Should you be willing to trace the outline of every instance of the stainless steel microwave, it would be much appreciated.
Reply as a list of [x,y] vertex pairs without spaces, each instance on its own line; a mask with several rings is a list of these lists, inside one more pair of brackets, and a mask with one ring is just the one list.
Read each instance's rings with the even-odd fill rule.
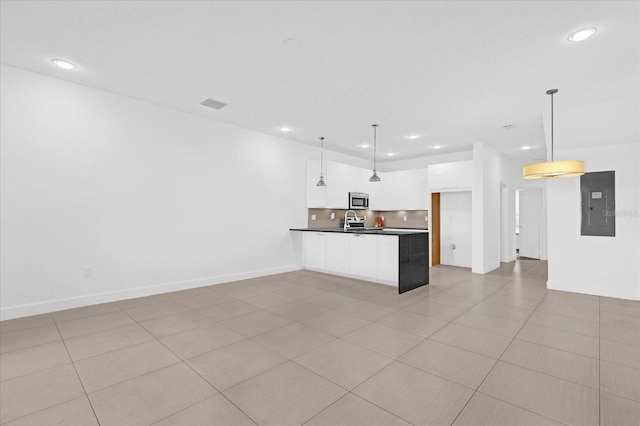
[[369,207],[369,195],[364,193],[353,192],[349,192],[349,209],[354,210],[367,210]]

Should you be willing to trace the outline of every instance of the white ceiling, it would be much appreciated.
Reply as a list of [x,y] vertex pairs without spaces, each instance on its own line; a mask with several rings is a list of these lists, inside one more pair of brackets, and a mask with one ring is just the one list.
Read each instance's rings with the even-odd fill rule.
[[[477,1],[347,2],[307,1],[218,2],[158,1],[121,2],[67,1],[1,1],[1,62],[25,69],[314,145],[325,135],[327,148],[370,159],[372,152],[357,145],[372,141],[371,123],[377,123],[380,161],[469,150],[474,142],[486,142],[521,162],[545,157],[543,119],[550,106],[545,90],[556,87],[556,147],[638,141],[638,110],[640,87],[640,2],[610,1]],[[566,41],[569,33],[589,25],[600,28],[596,36],[579,44]],[[50,64],[50,58],[65,58],[79,65],[75,71],[63,71]],[[208,96],[230,105],[219,112],[199,105]],[[283,41],[292,38],[301,41],[298,47],[287,47]],[[284,124],[294,129],[284,136],[277,129]],[[616,119],[613,138],[606,125]],[[512,131],[502,129],[508,123],[517,126]],[[535,146],[531,151],[521,151],[523,145]],[[417,140],[406,139],[409,134],[421,135]],[[437,151],[432,148],[435,143],[443,147]]]

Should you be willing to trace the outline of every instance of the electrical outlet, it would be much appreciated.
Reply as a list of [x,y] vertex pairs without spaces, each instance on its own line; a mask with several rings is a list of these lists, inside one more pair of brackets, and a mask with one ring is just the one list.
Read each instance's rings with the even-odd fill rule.
[[83,270],[84,279],[85,278],[90,278],[92,274],[92,271],[90,267],[85,267]]
[[385,219],[385,217],[383,216],[381,216],[382,221],[386,220]]
[[311,220],[314,221],[316,220],[316,215],[314,214],[311,215]]
[[335,212],[331,212],[330,215],[330,220],[335,220]]
[[406,221],[407,221],[407,216],[403,216],[403,220]]
[[428,221],[428,216],[425,216],[425,221]]

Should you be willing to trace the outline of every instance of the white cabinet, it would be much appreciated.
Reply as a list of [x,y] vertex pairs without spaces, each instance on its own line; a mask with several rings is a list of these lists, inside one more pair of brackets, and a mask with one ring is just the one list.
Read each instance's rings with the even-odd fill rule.
[[426,210],[428,207],[428,198],[427,169],[416,169],[410,170],[391,172],[381,174],[380,191],[382,195],[377,202],[375,200],[371,202],[372,209],[377,210]]
[[395,236],[382,236],[378,238],[377,247],[377,278],[383,280],[395,282],[399,281],[399,237]]
[[450,190],[471,189],[473,178],[473,161],[463,161],[459,162],[437,164],[428,166],[428,184],[431,191],[438,190]]
[[326,233],[325,238],[326,242],[325,259],[326,269],[334,272],[345,274],[349,273],[350,267],[350,240],[351,235],[338,233]]
[[450,185],[454,188],[471,188],[473,180],[473,161],[463,161],[461,162],[451,163],[450,172]]
[[306,268],[313,269],[326,270],[326,233],[320,232],[303,232],[303,264]]
[[359,234],[350,234],[350,246],[349,273],[358,276],[372,278],[377,278],[377,244],[379,238],[387,238],[382,236]]
[[327,185],[327,207],[331,208],[344,209],[348,209],[348,199],[349,185],[351,178],[351,172],[352,166],[334,162],[327,162],[327,169],[326,181]]
[[303,232],[303,266],[309,269],[388,284],[397,285],[399,281],[399,237],[392,235],[381,235],[323,232],[310,232]]
[[410,171],[412,176],[413,187],[414,209],[417,210],[428,210],[430,207],[430,198],[428,182],[428,171],[425,167],[424,169],[416,169]]
[[[326,187],[317,187],[320,174],[320,160],[308,160],[306,173],[307,193],[306,208],[323,208],[348,209],[348,192],[361,192],[370,194],[370,210],[424,210],[428,208],[428,200],[427,169],[419,169],[391,172],[377,172],[381,178],[381,182],[368,182],[373,170],[328,161],[323,169],[325,178]],[[447,168],[446,183],[439,187],[450,186],[451,171]]]
[[[307,208],[323,208],[327,207],[327,186],[319,187],[317,185],[320,174],[320,160],[307,160],[306,181],[307,192],[306,197],[306,204]],[[325,172],[326,163],[323,168]]]

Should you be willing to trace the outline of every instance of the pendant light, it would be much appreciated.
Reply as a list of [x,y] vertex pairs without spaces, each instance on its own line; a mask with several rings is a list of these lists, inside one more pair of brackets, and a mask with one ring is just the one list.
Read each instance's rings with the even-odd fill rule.
[[326,184],[324,180],[323,171],[323,161],[324,141],[324,137],[320,137],[321,145],[321,151],[320,172],[320,177],[317,186],[322,187],[326,186]]
[[585,174],[585,166],[583,161],[554,161],[554,121],[553,96],[559,91],[556,89],[550,89],[545,93],[551,96],[551,162],[536,163],[524,166],[522,173],[524,179],[533,179],[554,178],[579,176]]
[[377,175],[376,164],[376,158],[377,140],[376,136],[378,124],[373,124],[372,126],[374,130],[374,153],[373,162],[374,160],[373,172],[372,176],[369,179],[370,182],[378,182],[382,179]]

